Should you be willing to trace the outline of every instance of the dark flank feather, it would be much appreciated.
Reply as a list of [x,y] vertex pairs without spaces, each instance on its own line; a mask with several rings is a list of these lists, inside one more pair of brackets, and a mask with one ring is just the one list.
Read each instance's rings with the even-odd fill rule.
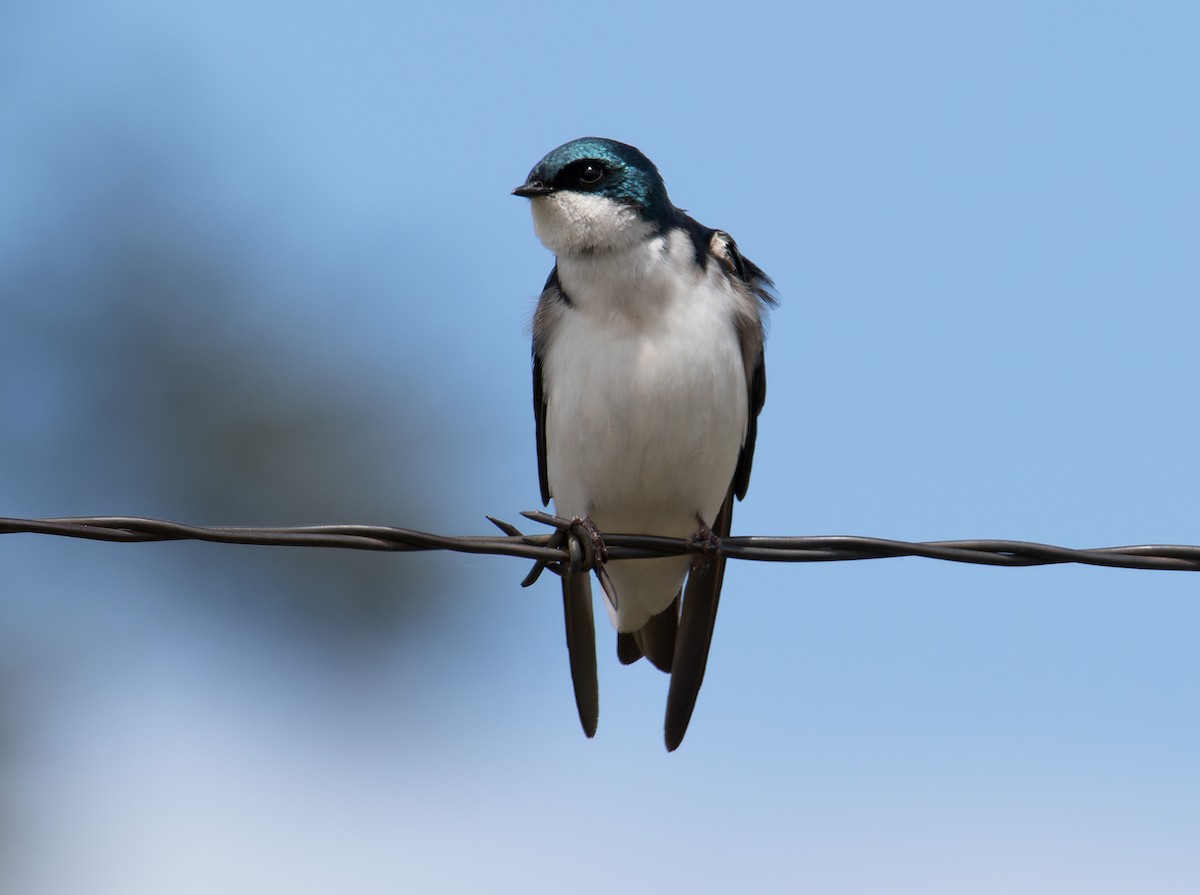
[[[545,335],[538,330],[546,328],[539,318],[535,317],[532,351],[533,361],[533,402],[535,418],[535,434],[540,492],[543,505],[547,505],[552,497],[548,477],[545,418],[546,412],[546,400],[542,372],[542,352]],[[544,307],[568,303],[558,284],[557,266],[551,272],[544,287],[542,297],[538,306],[540,315]]]
[[748,301],[746,312],[738,322],[748,389],[749,410],[746,436],[733,479],[734,493],[739,500],[744,499],[748,488],[757,435],[757,419],[765,403],[766,391],[766,379],[763,347],[764,343],[764,332],[761,308],[774,306],[778,303],[773,293],[774,283],[764,271],[742,255],[732,237],[722,231],[707,230],[709,254],[734,278],[744,286]]
[[733,490],[739,500],[744,499],[749,483],[757,434],[757,418],[765,402],[766,386],[765,364],[760,341],[756,361],[748,372],[748,378],[750,390],[750,413],[748,418],[746,438],[735,473],[733,483]]

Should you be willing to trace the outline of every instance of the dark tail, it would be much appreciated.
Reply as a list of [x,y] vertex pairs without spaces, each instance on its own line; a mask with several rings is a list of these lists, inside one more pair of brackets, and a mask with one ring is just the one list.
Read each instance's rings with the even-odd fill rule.
[[[725,558],[718,556],[696,556],[684,590],[682,610],[672,667],[664,728],[667,751],[674,751],[684,738],[703,679],[717,612],[725,565]],[[734,496],[731,489],[711,530],[720,538],[728,537],[730,531]]]
[[630,633],[618,633],[617,648],[619,661],[627,665],[645,657],[659,670],[670,673],[676,647],[680,612],[681,592],[677,594],[671,605],[651,618],[642,628]]
[[581,724],[587,737],[591,738],[595,735],[598,723],[598,683],[594,625],[589,573],[565,574],[562,579],[566,637],[575,698]]

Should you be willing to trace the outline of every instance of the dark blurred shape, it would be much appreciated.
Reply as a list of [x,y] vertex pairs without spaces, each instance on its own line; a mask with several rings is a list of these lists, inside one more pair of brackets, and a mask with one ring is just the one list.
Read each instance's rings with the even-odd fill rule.
[[[381,369],[348,345],[322,344],[314,357],[311,323],[305,349],[288,319],[264,316],[254,283],[263,281],[245,247],[256,245],[254,235],[213,231],[210,218],[181,199],[169,185],[178,170],[122,149],[120,140],[87,158],[87,190],[62,190],[58,209],[41,209],[50,223],[17,262],[0,271],[5,326],[0,334],[0,411],[6,436],[0,446],[0,462],[26,509],[41,514],[142,513],[212,524],[313,524],[323,522],[369,522],[416,526],[434,522],[428,478],[418,472],[448,462],[446,420],[416,390],[391,384],[424,381],[416,369]],[[407,558],[321,551],[212,547],[175,549],[183,576],[204,578],[179,594],[201,597],[214,611],[236,613],[239,626],[255,616],[303,623],[315,643],[359,649],[366,640],[388,642],[401,621],[430,609],[435,583]],[[313,272],[294,299],[297,309],[350,301],[352,290],[321,275],[319,259],[296,258]]]
[[[442,529],[439,488],[462,457],[451,446],[470,443],[436,404],[424,356],[363,345],[364,319],[378,331],[379,290],[397,259],[332,233],[302,188],[292,191],[286,176],[266,189],[274,134],[247,135],[231,122],[231,98],[214,89],[183,31],[173,44],[154,33],[153,15],[20,3],[0,18],[0,208],[0,514],[13,515],[135,514],[212,524],[281,525],[358,522]],[[127,737],[139,747],[139,723],[171,725],[153,714],[165,704],[194,719],[200,754],[224,717],[212,710],[227,701],[273,730],[305,717],[356,731],[377,705],[408,720],[416,702],[438,689],[421,661],[444,634],[432,628],[460,613],[461,568],[436,557],[200,544],[59,544],[50,549],[12,539],[0,546],[0,891],[17,891],[8,876],[50,866],[71,848],[30,821],[44,803],[70,804],[112,768],[80,757],[81,780],[59,779],[94,740]],[[361,223],[367,245],[392,245],[393,235],[376,219]],[[407,294],[387,294],[392,308],[403,308]],[[455,646],[469,649],[471,632],[464,631]],[[241,139],[259,168],[234,146]],[[144,710],[139,700],[161,685]],[[253,732],[228,734],[238,745]]]

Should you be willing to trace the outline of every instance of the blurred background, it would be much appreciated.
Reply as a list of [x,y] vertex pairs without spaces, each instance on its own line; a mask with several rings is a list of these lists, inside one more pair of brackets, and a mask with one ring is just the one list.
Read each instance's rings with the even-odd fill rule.
[[[533,235],[526,203],[507,194],[548,149],[588,133],[635,143],[660,165],[676,203],[731,234],[780,286],[767,353],[770,386],[750,492],[734,519],[740,534],[861,534],[905,539],[1016,538],[1077,546],[1199,542],[1200,120],[1197,8],[1187,3],[610,4],[585,6],[98,0],[28,0],[0,6],[0,515],[142,514],[202,524],[382,523],[462,535],[538,506],[526,321],[552,260]],[[191,544],[122,545],[13,534],[0,538],[0,891],[20,894],[417,892],[807,889],[837,893],[1193,892],[1200,869],[1199,577],[1076,567],[995,570],[912,559],[794,566],[731,562],[705,687],[684,747],[667,756],[661,742],[667,680],[649,667],[620,668],[602,617],[600,734],[586,741],[573,709],[556,579],[519,589],[526,563],[497,557],[404,556]]]

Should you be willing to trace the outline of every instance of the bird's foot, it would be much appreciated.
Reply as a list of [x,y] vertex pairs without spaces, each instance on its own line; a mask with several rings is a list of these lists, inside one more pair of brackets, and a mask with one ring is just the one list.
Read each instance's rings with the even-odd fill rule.
[[616,591],[604,566],[608,559],[608,549],[598,528],[590,517],[581,518],[577,516],[572,519],[569,531],[576,536],[576,541],[582,546],[583,554],[581,568],[585,570],[590,569],[594,571],[609,602],[614,610],[617,610],[618,602]]
[[701,568],[711,561],[711,557],[721,546],[721,538],[716,535],[702,518],[697,515],[697,521],[700,527],[685,540],[689,546],[697,546],[701,547],[701,553],[693,554],[692,563],[693,568]]
[[584,552],[583,563],[583,569],[599,569],[608,559],[608,551],[600,531],[591,518],[574,516],[571,522],[569,530],[578,537]]

